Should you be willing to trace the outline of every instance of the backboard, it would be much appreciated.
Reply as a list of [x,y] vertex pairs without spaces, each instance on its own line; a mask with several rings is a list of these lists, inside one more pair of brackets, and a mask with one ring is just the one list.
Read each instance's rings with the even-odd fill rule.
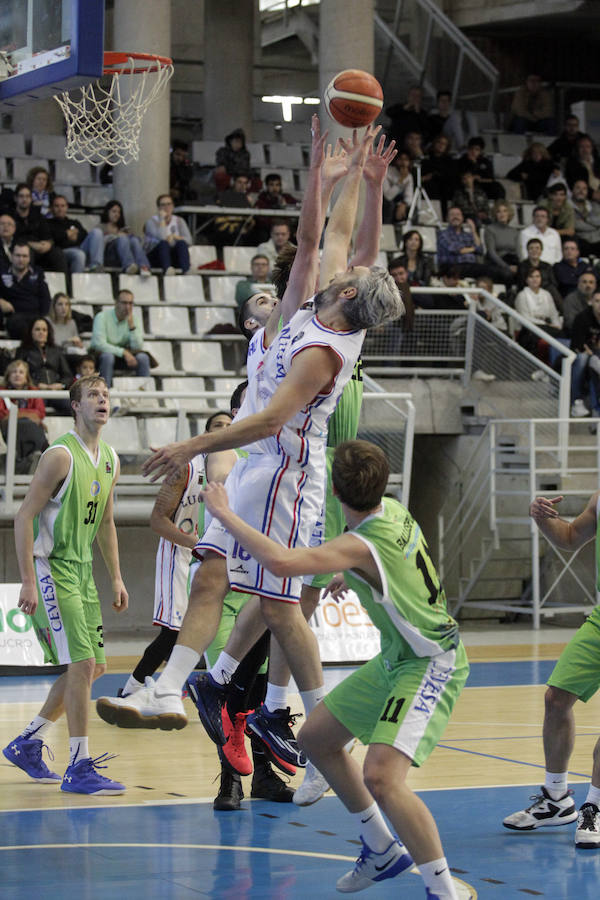
[[104,30],[104,0],[0,0],[0,51],[4,51],[13,67],[12,74],[0,81],[0,109],[6,112],[18,105],[46,97],[94,80],[101,76],[103,68]]

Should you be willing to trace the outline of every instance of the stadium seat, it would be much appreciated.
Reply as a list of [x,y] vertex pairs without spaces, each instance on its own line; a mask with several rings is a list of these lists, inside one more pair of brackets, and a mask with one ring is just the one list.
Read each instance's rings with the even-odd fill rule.
[[93,318],[95,314],[94,311],[94,307],[90,304],[84,303],[80,303],[76,301],[73,301],[72,306],[76,311],[84,315],[88,315]]
[[73,273],[71,277],[73,298],[79,300],[101,302],[105,304],[109,304],[113,302],[113,293],[111,276],[107,273]]
[[91,167],[86,163],[78,163],[72,160],[56,160],[55,165],[55,180],[60,183],[75,185],[91,184],[93,181],[91,171]]
[[[188,391],[196,391],[199,395],[207,389],[205,379],[201,377],[162,377],[162,390],[166,392],[175,392],[180,393]],[[166,407],[170,409],[180,409],[195,412],[208,412],[210,408],[208,401],[205,397],[201,396],[189,397],[165,398],[164,402]]]
[[492,156],[493,160],[494,172],[496,178],[505,178],[509,171],[519,164],[522,160],[521,156],[511,155],[506,155],[499,153]]
[[160,402],[158,398],[149,398],[144,396],[144,391],[156,391],[155,379],[151,376],[146,377],[126,376],[114,376],[112,385],[113,391],[136,391],[140,393],[140,398],[124,398],[120,401],[116,401],[122,408],[132,413],[145,410],[156,410],[160,408]]
[[66,142],[64,136],[52,134],[34,134],[32,140],[32,155],[41,157],[45,157],[52,160],[64,159],[65,154]]
[[189,248],[191,267],[194,271],[199,266],[215,261],[218,256],[216,247],[212,245],[194,245]]
[[141,452],[142,448],[138,428],[138,419],[133,416],[111,417],[103,428],[102,439],[111,445],[118,454],[129,455],[134,455]]
[[143,419],[146,434],[145,441],[147,447],[159,447],[176,441],[180,439],[177,434],[178,419],[174,416],[168,417],[164,417],[157,416]]
[[80,187],[80,202],[83,207],[102,207],[108,202],[113,199],[113,187],[110,185],[85,185]]
[[246,275],[250,274],[250,266],[251,260],[257,251],[255,247],[229,246],[224,246],[223,251],[223,256],[225,267],[227,271],[236,272]]
[[163,283],[164,297],[165,301],[183,304],[193,305],[204,304],[205,300],[204,295],[204,285],[201,277],[185,276],[181,275],[163,276]]
[[96,214],[77,213],[76,217],[83,227],[89,232],[100,224],[100,215]]
[[148,311],[149,315],[149,319],[150,333],[158,337],[185,338],[191,335],[189,312],[188,307],[167,306],[163,304],[162,306],[151,306]]
[[387,251],[394,253],[398,250],[398,244],[396,239],[394,226],[391,224],[384,224],[382,227],[380,241],[380,250]]
[[7,178],[7,166],[6,159],[2,158],[0,158],[0,179],[4,180],[5,179]]
[[246,147],[250,154],[251,166],[254,167],[260,167],[266,164],[264,145],[262,143],[254,142],[247,142]]
[[154,276],[147,276],[119,274],[119,290],[130,290],[134,296],[135,303],[141,305],[156,303],[160,302],[158,277]]
[[43,273],[45,274],[45,278],[51,297],[56,293],[63,292],[61,293],[66,293],[66,278],[64,272],[48,272]]
[[158,363],[158,366],[153,368],[153,374],[174,374],[178,371],[175,366],[173,354],[173,347],[171,341],[154,341],[148,340],[144,342],[144,349],[153,355]]
[[273,171],[279,167],[288,168],[300,168],[304,167],[304,159],[301,147],[297,144],[272,143],[267,145],[267,150],[269,157],[269,165]]
[[236,320],[235,311],[230,307],[221,307],[205,306],[194,310],[195,326],[195,333],[201,336],[210,331],[214,326],[223,325],[230,325],[236,328]]
[[12,158],[26,155],[25,154],[25,139],[23,134],[15,133],[9,133],[3,132],[0,136],[0,151],[2,156]]
[[508,133],[499,133],[497,136],[497,142],[498,152],[505,155],[522,157],[523,154],[527,147],[527,138],[523,135]]
[[[55,182],[54,185],[54,189],[55,193],[64,196],[67,200],[69,204],[74,205],[75,203],[75,193],[73,185],[65,184],[59,184]],[[70,211],[68,217],[77,218],[83,223],[84,216],[80,214],[73,215]]]
[[224,141],[216,141],[203,140],[201,141],[192,141],[192,160],[202,166],[215,166],[215,158],[217,150],[224,145]]
[[65,416],[57,416],[47,415],[44,419],[44,427],[46,431],[46,438],[49,444],[53,443],[58,438],[68,432],[72,425],[72,419]]
[[235,300],[235,290],[237,282],[240,280],[237,276],[226,276],[217,275],[208,277],[209,295],[211,303],[237,307]]
[[242,376],[231,378],[215,377],[211,379],[212,383],[212,390],[226,392],[227,397],[217,398],[210,401],[213,407],[219,409],[229,409],[230,403],[229,403],[231,395],[240,383],[245,380]]
[[223,365],[222,348],[218,342],[208,342],[186,341],[181,343],[181,353],[182,367],[184,371],[191,374],[208,375],[217,375],[223,372],[224,368]]
[[13,180],[17,182],[25,182],[27,175],[31,168],[38,166],[48,169],[48,161],[45,159],[40,159],[32,157],[24,157],[22,158],[14,157],[12,163]]

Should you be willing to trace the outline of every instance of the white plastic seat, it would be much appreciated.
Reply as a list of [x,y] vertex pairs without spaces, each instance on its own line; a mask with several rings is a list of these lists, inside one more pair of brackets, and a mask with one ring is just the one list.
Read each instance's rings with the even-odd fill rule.
[[382,227],[380,241],[380,249],[386,251],[395,253],[398,249],[394,226],[391,224],[384,224]]
[[536,205],[534,202],[524,202],[520,204],[521,218],[521,223],[525,228],[533,223],[533,211]]
[[15,133],[2,133],[0,136],[0,154],[4,157],[15,158],[13,157],[25,156],[25,139],[23,134]]
[[433,226],[413,225],[408,223],[402,228],[402,232],[404,235],[407,231],[414,230],[418,231],[423,240],[423,251],[434,253],[437,251],[437,229]]
[[248,275],[250,272],[251,259],[256,255],[257,251],[256,247],[224,246],[223,251],[223,258],[226,270]]
[[6,159],[4,158],[0,158],[0,178],[2,179],[6,179],[7,177],[7,166]]
[[185,341],[181,345],[181,353],[182,367],[185,372],[192,374],[219,376],[224,370],[223,364],[222,349],[218,342]]
[[387,269],[388,263],[388,257],[386,251],[380,250],[378,254],[374,264],[379,267]]
[[278,166],[286,168],[295,168],[304,167],[304,160],[301,147],[297,144],[269,143],[269,161],[268,165],[275,171]]
[[498,133],[497,139],[498,152],[501,154],[521,157],[527,147],[527,138],[523,135],[508,133]]
[[163,277],[163,285],[165,301],[193,305],[205,303],[204,294],[204,289],[202,279],[197,277],[178,275],[169,275]]
[[[65,184],[59,184],[55,182],[54,187],[55,193],[65,197],[69,204],[73,205],[75,202],[75,194],[73,185]],[[69,215],[69,217],[76,218],[83,222],[83,216],[79,214],[74,215]]]
[[100,214],[95,214],[77,213],[75,217],[88,232],[100,224]]
[[509,171],[519,164],[522,160],[521,156],[513,155],[506,155],[498,153],[499,154],[493,154],[493,159],[494,173],[496,178],[505,178]]
[[158,447],[172,443],[179,439],[177,435],[177,428],[178,422],[177,417],[173,416],[169,417],[157,416],[153,416],[144,419],[144,423],[146,432],[146,443],[148,447]]
[[105,304],[109,304],[113,302],[113,294],[111,276],[107,273],[73,273],[71,277],[72,279],[72,289],[73,297],[81,300],[101,302]]
[[128,376],[114,376],[111,388],[115,391],[136,391],[140,393],[140,398],[123,398],[121,401],[117,400],[115,402],[132,413],[143,410],[152,410],[160,408],[160,403],[158,398],[151,398],[143,396],[145,391],[156,391],[155,379],[151,376],[145,377]]
[[235,295],[236,284],[240,279],[236,276],[215,276],[208,277],[209,294],[211,302],[216,304],[236,306]]
[[260,167],[266,164],[264,145],[262,143],[254,142],[246,142],[246,148],[250,154],[250,158],[252,167]]
[[[46,431],[46,438],[49,444],[53,443],[57,439],[69,431],[72,426],[72,419],[65,416],[55,416],[47,415],[44,419],[44,427]],[[104,434],[102,436],[104,440]]]
[[191,333],[188,307],[167,306],[163,304],[162,306],[153,306],[148,309],[149,317],[150,333],[156,336],[174,337],[187,338]]
[[141,452],[142,448],[138,428],[138,422],[137,417],[133,416],[111,417],[103,428],[102,439],[112,446],[118,454],[129,455],[134,455]]
[[192,160],[202,166],[216,166],[215,158],[217,150],[224,145],[224,141],[216,141],[202,140],[202,141],[192,141]]
[[219,391],[228,393],[226,397],[217,398],[211,401],[214,407],[221,409],[229,409],[231,395],[240,383],[245,380],[242,376],[238,377],[231,377],[227,378],[221,377],[214,377],[212,380],[212,386],[214,391]]
[[102,207],[111,200],[113,199],[113,187],[110,185],[87,185],[80,188],[80,201],[82,206],[89,207]]
[[189,251],[191,267],[195,271],[198,267],[198,266],[207,264],[217,259],[217,251],[215,246],[211,245],[194,245],[189,247]]
[[[162,382],[162,389],[166,392],[174,392],[197,391],[199,395],[206,390],[205,378],[199,377],[189,377],[163,377]],[[193,412],[208,412],[210,408],[208,401],[205,397],[201,396],[195,397],[165,398],[164,403],[167,408],[172,409],[180,409]]]
[[142,305],[160,302],[158,277],[154,276],[147,276],[119,274],[119,290],[128,290],[133,293],[135,303]]
[[194,310],[195,326],[195,333],[201,336],[207,333],[216,325],[229,325],[236,326],[236,321],[235,310],[230,307],[222,307],[204,306]]
[[94,312],[94,307],[90,304],[84,303],[80,303],[76,301],[73,301],[72,306],[73,309],[82,314],[91,316],[93,318],[95,313]]
[[63,159],[65,154],[66,141],[64,136],[51,134],[35,134],[32,139],[32,155],[43,157],[54,160]]
[[158,363],[158,367],[153,368],[153,374],[161,374],[165,373],[169,374],[178,372],[174,363],[172,342],[168,341],[154,341],[148,340],[144,342],[144,349],[153,355]]
[[55,178],[56,182],[74,185],[83,185],[93,183],[90,164],[84,163],[78,163],[72,160],[61,159],[55,161]]
[[26,181],[27,174],[33,167],[40,166],[48,170],[48,161],[45,159],[40,159],[32,157],[21,157],[23,158],[13,157],[13,179],[17,182],[22,182]]
[[66,293],[66,278],[64,272],[48,272],[50,271],[44,273],[46,282],[48,286],[49,292],[51,297],[58,293]]

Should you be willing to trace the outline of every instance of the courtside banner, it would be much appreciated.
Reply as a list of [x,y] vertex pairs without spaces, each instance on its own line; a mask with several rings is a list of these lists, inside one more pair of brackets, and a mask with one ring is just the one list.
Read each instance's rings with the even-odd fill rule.
[[44,655],[34,630],[31,618],[25,615],[18,609],[17,605],[21,584],[0,584],[0,666],[29,666],[38,667],[44,665]]
[[358,663],[368,661],[380,651],[380,638],[379,633],[372,623],[366,611],[361,605],[356,594],[352,591],[348,591],[344,599],[337,602],[329,596],[324,599],[322,594],[317,608],[310,621],[310,625],[317,637],[322,663],[354,662]]

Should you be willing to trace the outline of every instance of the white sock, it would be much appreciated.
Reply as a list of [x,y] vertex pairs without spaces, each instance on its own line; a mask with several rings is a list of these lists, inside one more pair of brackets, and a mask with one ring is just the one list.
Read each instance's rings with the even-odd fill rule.
[[167,694],[176,694],[180,695],[183,684],[200,659],[200,655],[194,650],[181,644],[176,644],[162,674],[156,681],[155,690],[159,696]]
[[90,757],[88,746],[88,736],[82,736],[80,737],[70,737],[69,742],[70,755],[69,762],[69,766],[76,762],[79,762],[83,759]]
[[322,700],[325,695],[324,685],[322,685],[315,689],[307,691],[300,691],[300,696],[302,700],[307,718],[310,713],[318,704]]
[[552,799],[557,800],[563,796],[568,791],[568,772],[560,773],[553,773],[546,771],[545,774],[545,788]]
[[144,687],[144,684],[135,679],[133,675],[130,675],[123,689],[123,694],[132,694]]
[[585,803],[591,803],[595,804],[600,809],[600,788],[597,788],[592,785],[590,785],[586,799]]
[[371,849],[377,853],[381,853],[385,851],[394,840],[394,838],[387,825],[376,803],[374,801],[371,806],[360,812],[351,814],[359,830],[360,834]]
[[278,709],[283,709],[287,708],[287,693],[288,687],[287,685],[281,686],[268,682],[264,704],[269,712],[274,712]]
[[221,651],[216,661],[209,671],[209,673],[217,683],[222,685],[228,683],[239,666],[239,661],[235,659],[224,651]]
[[43,739],[47,731],[53,723],[52,721],[38,715],[31,722],[22,732],[20,736],[29,739]]
[[434,895],[442,900],[458,900],[458,896],[456,892],[448,864],[446,858],[443,857],[439,859],[425,863],[419,863],[418,868],[426,886]]

